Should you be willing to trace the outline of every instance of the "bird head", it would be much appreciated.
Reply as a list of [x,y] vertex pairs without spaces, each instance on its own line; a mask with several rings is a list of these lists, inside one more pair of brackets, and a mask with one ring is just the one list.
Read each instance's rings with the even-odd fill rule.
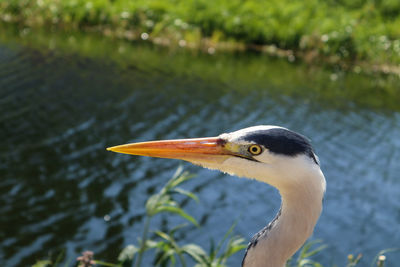
[[[216,137],[181,139],[157,141],[144,142],[121,145],[107,148],[107,150],[121,153],[144,156],[179,159],[211,169],[216,169],[229,174],[258,180],[269,184],[277,188],[281,191],[288,187],[292,188],[307,181],[316,175],[323,177],[317,156],[315,155],[308,139],[301,135],[282,127],[262,125],[251,127],[228,133],[224,133]],[[325,189],[325,179],[321,184],[323,192]]]

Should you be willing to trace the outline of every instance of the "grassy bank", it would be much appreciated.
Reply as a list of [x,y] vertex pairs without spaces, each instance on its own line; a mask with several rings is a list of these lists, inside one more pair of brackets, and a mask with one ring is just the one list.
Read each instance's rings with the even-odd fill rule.
[[32,27],[67,28],[94,30],[110,35],[132,39],[142,38],[167,45],[173,43],[183,46],[208,48],[210,53],[218,49],[240,49],[251,48],[285,56],[290,60],[300,57],[307,61],[314,62],[322,60],[345,66],[360,65],[368,65],[385,72],[399,72],[400,56],[400,2],[395,0],[327,0],[296,1],[284,0],[257,1],[225,0],[210,1],[206,0],[138,0],[134,1],[120,0],[95,0],[91,1],[81,0],[36,0],[0,1],[0,18],[4,21]]

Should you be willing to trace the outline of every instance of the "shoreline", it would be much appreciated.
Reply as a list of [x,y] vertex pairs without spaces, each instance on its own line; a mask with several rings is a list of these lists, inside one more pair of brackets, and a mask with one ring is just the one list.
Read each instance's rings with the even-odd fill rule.
[[290,49],[283,49],[273,45],[246,44],[241,42],[228,41],[221,41],[215,42],[210,38],[202,37],[198,42],[188,42],[183,39],[179,39],[171,37],[156,37],[152,38],[149,34],[145,32],[139,33],[132,30],[130,31],[114,32],[110,29],[105,29],[101,30],[94,28],[87,27],[82,30],[101,34],[107,37],[116,38],[131,41],[148,41],[156,45],[167,47],[177,47],[198,50],[211,54],[218,52],[256,52],[283,59],[286,58],[289,62],[293,62],[299,59],[307,65],[327,66],[329,67],[338,66],[345,71],[349,71],[357,73],[365,73],[371,75],[376,74],[395,75],[400,77],[400,65],[388,64],[381,64],[365,61],[349,61],[343,60],[334,55],[326,56],[320,54],[318,50],[302,51],[298,51]]
[[[343,5],[334,5],[317,0],[313,3],[302,4],[296,1],[291,2],[284,0],[281,4],[273,2],[271,17],[267,17],[258,9],[265,8],[265,4],[252,0],[246,2],[249,6],[237,1],[228,4],[222,1],[217,1],[212,5],[201,0],[196,2],[174,1],[159,1],[161,0],[127,2],[123,0],[89,2],[82,0],[76,0],[73,4],[62,0],[55,2],[47,0],[40,0],[33,2],[16,0],[12,3],[0,2],[0,22],[6,25],[11,24],[22,30],[28,28],[42,28],[50,30],[93,32],[104,36],[132,41],[143,40],[162,46],[175,47],[204,51],[210,54],[218,52],[242,52],[251,51],[286,59],[290,62],[299,61],[312,65],[334,67],[358,73],[392,75],[400,76],[400,30],[397,30],[396,24],[400,17],[386,18],[387,6],[361,4],[356,8]],[[374,14],[374,18],[363,19],[364,14]],[[372,28],[378,17],[381,24]],[[290,16],[282,16],[292,9]],[[345,22],[334,21],[340,18]],[[274,23],[265,21],[274,19]],[[328,10],[319,11],[324,8]]]

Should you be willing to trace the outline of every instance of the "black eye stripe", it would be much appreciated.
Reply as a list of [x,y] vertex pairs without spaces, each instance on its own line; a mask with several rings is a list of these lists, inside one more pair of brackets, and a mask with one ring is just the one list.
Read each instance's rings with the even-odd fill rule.
[[[314,154],[312,146],[307,138],[299,134],[284,128],[273,128],[269,129],[263,130],[258,130],[250,132],[245,135],[240,139],[254,144],[259,144],[272,153],[284,155],[289,156],[295,156],[299,154],[304,154],[308,156],[319,166],[319,162]],[[250,150],[249,146],[248,152],[255,156],[255,154]]]
[[262,145],[270,151],[274,153],[280,154],[284,154],[289,156],[293,156],[302,153],[310,154],[308,152],[312,151],[311,145],[307,139],[301,135],[286,129],[276,128],[272,128],[274,129],[262,130],[248,133],[242,138],[246,141],[251,142]]

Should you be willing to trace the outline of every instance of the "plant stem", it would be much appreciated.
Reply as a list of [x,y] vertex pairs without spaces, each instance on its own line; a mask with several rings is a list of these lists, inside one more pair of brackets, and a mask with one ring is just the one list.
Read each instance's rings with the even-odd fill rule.
[[138,255],[137,261],[136,262],[135,267],[140,267],[141,265],[143,255],[146,249],[147,237],[149,230],[149,228],[151,216],[146,216],[146,220],[144,226],[141,243],[140,249]]
[[177,253],[179,257],[182,264],[182,267],[186,267],[186,263],[183,256],[181,251],[177,251],[179,252]]

